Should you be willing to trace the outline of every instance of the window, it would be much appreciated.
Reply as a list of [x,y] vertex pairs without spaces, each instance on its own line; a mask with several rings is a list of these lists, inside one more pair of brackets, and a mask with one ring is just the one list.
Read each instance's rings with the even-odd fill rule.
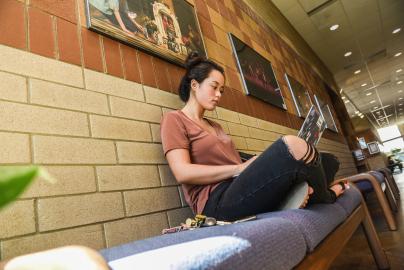
[[392,125],[392,126],[381,128],[377,130],[382,141],[383,142],[394,138],[401,137],[400,131],[398,129],[397,125]]
[[404,148],[404,141],[398,128],[397,125],[392,125],[392,126],[381,128],[377,130],[380,137],[383,143],[383,147],[382,151],[385,152],[389,152],[393,149],[398,148]]
[[395,149],[400,148],[400,149],[404,148],[404,142],[402,138],[398,138],[387,142],[383,142],[385,152],[389,152],[393,149]]

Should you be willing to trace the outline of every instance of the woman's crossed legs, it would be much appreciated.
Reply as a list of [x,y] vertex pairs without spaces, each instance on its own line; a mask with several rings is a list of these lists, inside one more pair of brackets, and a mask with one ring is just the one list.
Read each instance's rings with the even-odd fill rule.
[[[288,136],[283,137],[275,142],[268,148],[236,178],[232,181],[228,181],[221,184],[212,192],[204,210],[204,214],[225,220],[234,220],[243,217],[276,210],[279,205],[295,184],[306,181],[315,190],[310,199],[309,203],[317,203],[321,202],[328,203],[334,202],[336,197],[334,193],[328,189],[328,185],[332,180],[339,166],[338,162],[332,154],[319,154],[315,148],[296,136]],[[322,162],[327,168],[327,173],[324,172]]]

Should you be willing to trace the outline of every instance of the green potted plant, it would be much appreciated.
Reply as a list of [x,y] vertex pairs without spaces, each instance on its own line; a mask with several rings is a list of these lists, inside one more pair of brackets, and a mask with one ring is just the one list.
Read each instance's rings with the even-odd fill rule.
[[45,171],[41,169],[37,166],[8,166],[6,167],[0,167],[0,209],[4,207],[4,206],[17,198],[39,174],[44,175],[47,180],[51,178],[47,177]]

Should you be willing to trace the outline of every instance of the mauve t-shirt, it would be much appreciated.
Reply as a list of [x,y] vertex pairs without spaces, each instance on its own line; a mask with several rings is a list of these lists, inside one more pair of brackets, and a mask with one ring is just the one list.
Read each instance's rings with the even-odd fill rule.
[[[241,159],[230,137],[226,134],[218,123],[208,119],[207,120],[216,132],[216,135],[210,133],[197,124],[188,117],[180,110],[164,114],[161,124],[161,138],[165,156],[170,150],[177,149],[188,149],[190,155],[191,163],[203,165],[228,165],[241,164]],[[202,213],[210,194],[220,182],[214,184],[200,185],[182,184],[182,186],[187,203],[192,207],[194,213]],[[222,181],[231,180],[232,179],[226,179]]]

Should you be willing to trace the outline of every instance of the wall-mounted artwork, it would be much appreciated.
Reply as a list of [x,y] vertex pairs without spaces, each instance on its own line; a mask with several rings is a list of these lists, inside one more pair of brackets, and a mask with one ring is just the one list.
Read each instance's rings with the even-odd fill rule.
[[93,30],[120,40],[126,43],[137,47],[176,63],[183,64],[190,51],[198,51],[200,55],[206,56],[206,53],[202,36],[195,12],[194,7],[185,0],[169,0],[165,1],[147,0],[86,0],[87,22],[89,28]]
[[311,99],[309,94],[308,92],[303,85],[291,76],[285,73],[285,77],[292,95],[294,102],[298,112],[298,115],[303,118],[306,117],[312,105]]
[[367,143],[367,146],[370,154],[376,154],[380,152],[380,150],[378,146],[378,142],[376,141],[371,142]]
[[338,132],[338,130],[335,123],[330,109],[328,104],[325,103],[319,98],[315,95],[314,95],[317,106],[319,109],[327,125],[327,128],[335,132]]
[[354,156],[357,161],[364,160],[366,158],[362,150],[360,149],[356,149],[358,150],[355,150],[352,152]]
[[359,137],[361,138],[357,138],[358,144],[361,150],[362,149],[367,149],[367,144],[364,137]]
[[232,34],[229,34],[234,54],[236,58],[244,86],[247,95],[251,95],[271,104],[286,110],[286,106],[281,91],[270,62],[260,55],[255,51]]

